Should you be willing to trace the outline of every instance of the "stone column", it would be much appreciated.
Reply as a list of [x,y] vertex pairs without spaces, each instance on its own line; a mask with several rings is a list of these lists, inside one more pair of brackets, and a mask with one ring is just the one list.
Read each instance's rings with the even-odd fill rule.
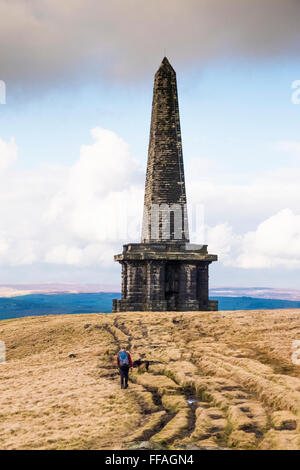
[[196,264],[192,263],[183,263],[180,268],[179,291],[178,304],[178,308],[184,310],[195,309],[195,305],[197,307],[198,303],[197,294],[197,268]]
[[126,299],[127,297],[127,263],[125,262],[121,262],[122,268],[122,273],[121,277],[122,281],[121,289],[122,295],[122,299]]
[[179,284],[178,303],[179,305],[183,305],[186,301],[187,297],[187,271],[184,264],[181,264],[180,268],[179,269]]
[[165,300],[165,261],[150,260],[147,265],[147,295],[146,293],[147,298],[147,302],[158,301]]
[[187,274],[187,290],[188,300],[191,301],[196,301],[197,299],[197,266],[194,264],[188,264],[187,266],[186,264]]
[[200,305],[204,306],[204,307],[208,305],[208,263],[202,263],[198,265],[197,270],[197,295]]
[[146,273],[145,270],[146,267],[144,263],[129,261],[131,262],[127,262],[127,299],[131,302],[140,303],[144,302]]

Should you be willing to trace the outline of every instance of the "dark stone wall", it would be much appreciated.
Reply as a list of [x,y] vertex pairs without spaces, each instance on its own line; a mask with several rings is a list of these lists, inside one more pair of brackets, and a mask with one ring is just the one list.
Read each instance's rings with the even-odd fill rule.
[[127,266],[127,280],[123,282],[127,282],[127,292],[126,299],[130,301],[139,303],[140,302],[145,302],[146,280],[146,264],[138,262],[126,262]]
[[127,263],[125,262],[121,262],[122,269],[121,278],[121,288],[122,298],[125,299],[127,298]]
[[165,300],[165,262],[161,261],[151,261],[153,260],[147,262],[147,277],[146,282],[147,288],[145,300],[147,304],[152,301],[161,301]]
[[208,305],[209,289],[208,263],[203,263],[205,264],[198,265],[197,268],[197,297],[200,303],[200,306],[204,307]]
[[145,310],[154,311],[170,311],[217,310],[217,302],[209,302],[208,297],[208,262],[174,262],[159,260],[146,261],[142,260],[140,261],[127,261],[122,263],[122,284],[127,286],[126,290],[122,291],[122,300],[114,301],[114,311],[141,311]]

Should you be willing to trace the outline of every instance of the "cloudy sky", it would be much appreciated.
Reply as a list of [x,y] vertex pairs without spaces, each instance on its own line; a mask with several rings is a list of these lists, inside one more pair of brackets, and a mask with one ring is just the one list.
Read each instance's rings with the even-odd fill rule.
[[112,259],[126,241],[139,241],[154,73],[166,53],[177,73],[187,191],[190,209],[191,241],[209,244],[209,251],[219,255],[219,261],[211,267],[211,286],[246,286],[299,287],[300,260],[300,107],[298,94],[300,75],[300,2],[296,0],[153,0],[70,0],[64,3],[57,0],[0,0],[0,118],[0,283],[45,282],[95,282],[119,285],[121,268]]

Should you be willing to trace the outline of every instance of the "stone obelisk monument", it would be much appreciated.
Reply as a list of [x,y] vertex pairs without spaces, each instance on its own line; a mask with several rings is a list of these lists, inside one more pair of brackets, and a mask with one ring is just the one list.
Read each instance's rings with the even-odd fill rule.
[[208,254],[206,245],[194,245],[189,243],[189,238],[184,171],[176,78],[176,73],[165,56],[155,76],[153,95],[151,125],[145,191],[142,237],[141,243],[131,243],[123,246],[123,253],[114,257],[122,266],[122,300],[113,300],[113,311],[174,311],[217,310],[218,306],[217,301],[210,301],[208,297],[208,267],[210,263],[217,260],[217,256]]

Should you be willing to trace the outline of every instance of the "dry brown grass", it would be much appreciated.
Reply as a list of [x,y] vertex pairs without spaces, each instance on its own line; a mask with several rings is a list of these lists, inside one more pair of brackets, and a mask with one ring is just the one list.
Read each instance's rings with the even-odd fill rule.
[[[7,449],[114,449],[131,447],[146,440],[148,445],[180,449],[187,448],[279,449],[300,449],[300,367],[291,362],[292,341],[300,338],[300,310],[271,310],[273,311],[133,313],[48,316],[0,321],[0,340],[5,341],[7,348],[7,363],[0,366],[0,448]],[[149,372],[134,370],[128,390],[121,390],[114,358],[121,344],[128,346],[134,359],[146,359],[152,361]]]

